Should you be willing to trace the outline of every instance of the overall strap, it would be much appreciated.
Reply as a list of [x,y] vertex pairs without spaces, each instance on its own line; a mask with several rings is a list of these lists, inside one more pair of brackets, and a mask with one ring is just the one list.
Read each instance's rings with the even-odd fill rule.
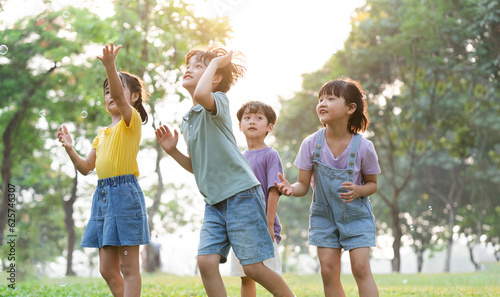
[[315,147],[314,158],[312,159],[319,162],[320,160],[321,154],[321,150],[324,140],[324,135],[326,128],[323,128],[318,131],[317,136]]
[[347,167],[349,175],[350,175],[354,172],[354,168],[357,154],[359,144],[362,137],[361,134],[357,133],[352,136],[353,137],[350,150],[348,162],[348,167]]

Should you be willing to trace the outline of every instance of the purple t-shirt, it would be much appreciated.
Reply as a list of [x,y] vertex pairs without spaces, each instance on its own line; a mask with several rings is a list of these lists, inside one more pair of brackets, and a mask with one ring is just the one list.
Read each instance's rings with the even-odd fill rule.
[[[266,203],[266,214],[267,212],[268,194],[270,188],[275,186],[274,181],[280,182],[278,175],[278,173],[283,174],[282,164],[278,152],[271,147],[259,150],[246,150],[243,154],[249,162],[255,175],[261,184]],[[279,244],[281,240],[281,226],[277,213],[276,215],[274,225],[275,241]]]
[[[357,154],[354,169],[354,175],[353,182],[358,185],[363,185],[362,174],[369,175],[379,174],[381,171],[378,162],[378,158],[373,143],[370,141],[362,138],[358,146]],[[313,170],[313,164],[314,154],[318,132],[315,132],[304,139],[301,146],[294,163],[299,169],[306,170]],[[349,155],[353,137],[343,153],[335,158],[328,145],[325,136],[321,150],[321,163],[326,164],[338,169],[346,169],[348,164]]]

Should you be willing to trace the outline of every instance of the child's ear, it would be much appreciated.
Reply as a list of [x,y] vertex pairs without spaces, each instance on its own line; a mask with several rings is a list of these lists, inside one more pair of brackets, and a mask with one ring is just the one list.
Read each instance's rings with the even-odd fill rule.
[[357,104],[355,103],[351,103],[347,106],[349,106],[348,113],[349,115],[353,114],[356,110],[357,108]]
[[131,99],[132,103],[131,101],[132,106],[139,98],[140,96],[140,93],[138,92],[134,92],[134,94],[133,92],[131,97],[132,101]]
[[222,74],[215,74],[213,79],[212,84],[216,86],[221,82],[222,78]]
[[275,124],[272,123],[268,124],[267,128],[267,132],[270,133],[272,132],[274,125]]
[[241,132],[241,122],[237,124],[239,125],[238,126]]

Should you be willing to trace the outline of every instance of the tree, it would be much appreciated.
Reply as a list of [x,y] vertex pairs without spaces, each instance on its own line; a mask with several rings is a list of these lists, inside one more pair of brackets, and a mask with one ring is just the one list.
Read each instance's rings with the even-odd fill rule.
[[[486,122],[491,127],[497,127],[492,122],[498,115],[498,107],[491,104],[498,95],[499,85],[495,65],[499,65],[499,36],[495,32],[499,25],[499,4],[495,1],[418,1],[372,0],[358,10],[352,20],[353,28],[341,51],[336,52],[321,70],[304,77],[303,91],[289,101],[283,101],[283,110],[289,112],[293,108],[286,105],[303,106],[301,94],[315,95],[321,84],[342,75],[360,80],[364,88],[372,121],[366,136],[372,139],[377,150],[382,171],[379,181],[379,189],[375,196],[374,203],[377,220],[390,220],[390,233],[394,237],[392,271],[400,271],[401,260],[399,252],[405,224],[401,222],[402,214],[411,211],[413,196],[405,194],[413,181],[425,188],[432,202],[441,199],[446,206],[447,216],[447,259],[444,271],[448,271],[456,215],[465,198],[467,179],[476,170],[469,163],[477,158],[477,149],[493,152],[488,155],[490,161],[498,157],[491,145],[481,146],[482,128]],[[281,117],[276,134],[281,147],[282,141],[286,147],[290,140],[300,142],[297,138],[279,130],[280,126],[291,127],[292,119]],[[299,132],[293,131],[296,135],[303,136],[304,132],[311,133],[312,117]],[[417,179],[416,173],[426,162],[426,179]],[[389,216],[384,216],[384,210],[376,205],[380,199],[389,209]],[[316,83],[310,83],[309,78],[315,79]],[[411,208],[402,210],[401,205]]]

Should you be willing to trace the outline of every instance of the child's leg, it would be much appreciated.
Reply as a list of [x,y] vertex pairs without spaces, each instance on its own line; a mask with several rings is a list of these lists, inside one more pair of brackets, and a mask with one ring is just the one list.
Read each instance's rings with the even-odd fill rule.
[[371,271],[369,260],[369,247],[364,247],[350,250],[350,259],[352,272],[356,281],[358,288],[360,297],[378,297],[379,295],[378,290]]
[[107,283],[114,297],[122,297],[124,293],[124,283],[122,275],[120,273],[120,259],[118,247],[111,246],[107,246],[99,249],[99,265],[100,273]]
[[340,281],[341,263],[341,249],[337,249],[321,247],[318,247],[318,256],[320,263],[321,270],[321,274],[323,282],[325,297],[335,296],[336,297],[345,297],[345,294],[342,285]]
[[139,246],[119,246],[120,260],[120,269],[123,276],[124,284],[124,297],[133,297],[140,296],[141,292],[141,277],[139,263]]
[[263,264],[263,262],[259,262],[259,263],[247,265],[243,265],[243,268],[246,275],[263,286],[265,288],[274,296],[294,296],[293,292],[290,289],[282,277],[277,273]]
[[210,255],[197,255],[197,261],[204,286],[207,296],[222,297],[227,295],[219,270],[219,263],[221,258],[221,254],[214,254]]
[[241,297],[256,297],[256,288],[255,281],[250,278],[246,276],[245,277],[241,277]]

